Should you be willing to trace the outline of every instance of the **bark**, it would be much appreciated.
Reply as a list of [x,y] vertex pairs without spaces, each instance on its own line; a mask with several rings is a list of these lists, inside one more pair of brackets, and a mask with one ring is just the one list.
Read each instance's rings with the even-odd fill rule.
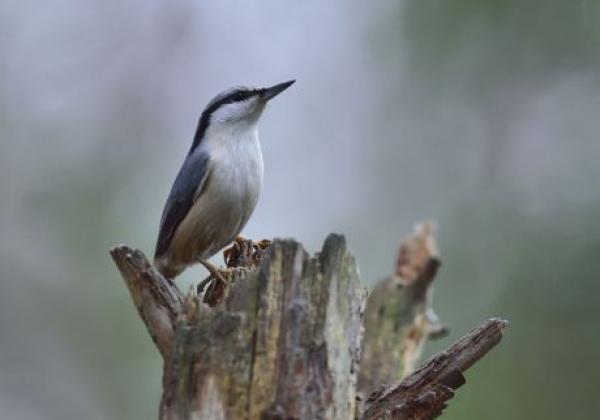
[[142,252],[122,245],[111,250],[111,254],[130,292],[134,303],[154,342],[164,358],[168,358],[173,345],[176,324],[178,316],[183,313],[183,295],[171,280],[164,278],[148,261]]
[[[330,235],[318,255],[310,258],[300,244],[290,239],[259,242],[241,241],[225,253],[227,266],[234,270],[228,286],[206,280],[185,296],[171,280],[162,277],[139,251],[123,246],[112,249],[111,254],[129,290],[140,315],[163,357],[163,392],[159,418],[168,420],[199,419],[352,419],[395,418],[428,419],[438,414],[462,378],[461,372],[499,341],[500,321],[468,336],[396,385],[379,388],[361,407],[358,395],[359,365],[362,390],[402,376],[412,370],[428,336],[442,333],[445,329],[438,323],[431,307],[431,284],[439,263],[431,225],[425,224],[410,238],[402,243],[395,274],[377,286],[369,299],[365,321],[366,335],[363,343],[363,316],[367,293],[360,280],[355,259],[349,254],[343,236]],[[361,342],[365,346],[361,361]]]
[[391,419],[432,419],[438,417],[446,406],[446,401],[454,396],[453,391],[465,383],[463,372],[470,367],[481,358],[501,340],[507,322],[499,319],[490,319],[461,339],[446,351],[436,355],[422,367],[394,386],[382,386],[370,396],[365,405],[365,410],[360,420]]
[[432,307],[432,283],[441,263],[439,257],[432,223],[425,223],[416,226],[414,234],[403,241],[399,248],[395,272],[375,285],[368,299],[365,316],[365,333],[359,380],[359,389],[363,395],[368,395],[383,383],[395,382],[413,371],[428,338],[445,336],[447,328],[441,325]]
[[[176,317],[172,350],[165,352],[164,392],[160,410],[162,419],[336,419],[353,418],[356,408],[356,388],[361,336],[361,317],[367,292],[360,282],[354,258],[348,254],[343,236],[330,235],[318,257],[310,258],[298,243],[291,241],[274,241],[258,268],[235,274],[231,285],[220,304],[213,308],[204,305],[197,296],[189,295],[182,304],[182,316]],[[127,260],[125,246],[113,250],[114,261]],[[144,322],[164,317],[143,315]],[[152,322],[148,327],[153,337],[157,335]],[[161,306],[153,304],[160,314],[167,311]],[[143,271],[147,271],[146,263],[137,264]],[[123,276],[131,276],[130,272],[122,271]],[[140,291],[130,288],[132,295]]]

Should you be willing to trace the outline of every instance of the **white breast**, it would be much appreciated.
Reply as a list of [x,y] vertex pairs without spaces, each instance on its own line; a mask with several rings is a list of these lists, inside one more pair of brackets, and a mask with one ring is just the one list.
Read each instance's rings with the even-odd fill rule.
[[255,205],[262,187],[263,177],[263,160],[257,130],[255,129],[219,136],[207,136],[207,145],[211,158],[211,184],[218,185],[225,196],[230,195],[236,200],[250,200]]
[[214,239],[207,254],[212,254],[217,252],[232,241],[241,231],[250,217],[257,203],[262,186],[263,178],[263,162],[261,150],[256,127],[250,129],[224,133],[208,133],[205,139],[206,143],[201,146],[210,153],[210,173],[207,186],[195,204],[199,212],[203,213],[199,219],[210,225],[198,230],[212,231]]

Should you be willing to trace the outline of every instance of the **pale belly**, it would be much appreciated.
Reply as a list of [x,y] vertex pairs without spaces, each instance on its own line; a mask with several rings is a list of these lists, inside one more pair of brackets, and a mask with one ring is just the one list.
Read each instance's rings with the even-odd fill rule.
[[220,159],[217,155],[211,166],[211,171],[206,186],[201,195],[195,202],[190,211],[177,229],[172,242],[169,258],[172,265],[181,269],[200,260],[209,258],[230,243],[242,230],[248,221],[257,203],[262,185],[263,168],[262,163],[262,157],[259,147],[246,153],[231,154],[227,156],[239,156],[239,159]]

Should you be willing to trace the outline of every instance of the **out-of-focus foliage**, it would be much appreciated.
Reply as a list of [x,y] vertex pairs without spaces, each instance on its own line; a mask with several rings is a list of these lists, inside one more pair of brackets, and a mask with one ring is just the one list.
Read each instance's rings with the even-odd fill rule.
[[[452,330],[452,336],[429,346],[428,352],[438,351],[487,316],[503,316],[512,322],[504,342],[468,374],[468,383],[456,396],[446,414],[448,419],[504,419],[593,418],[600,410],[594,394],[600,365],[593,360],[600,351],[597,317],[600,232],[595,219],[600,211],[599,121],[600,109],[600,5],[594,1],[536,1],[412,0],[348,5],[345,1],[286,4],[276,1],[172,2],[65,0],[45,3],[8,0],[0,10],[0,279],[0,419],[143,419],[155,417],[160,391],[160,361],[109,258],[108,247],[122,241],[151,253],[164,198],[189,144],[201,108],[212,95],[231,84],[272,84],[295,76],[297,84],[273,103],[263,117],[261,132],[266,168],[264,192],[245,234],[251,237],[295,236],[314,251],[329,231],[345,232],[367,282],[389,273],[400,237],[410,231],[412,223],[427,217],[439,220],[443,264],[436,289],[436,310]],[[183,287],[203,276],[196,268],[182,276]]]
[[434,88],[441,90],[440,94],[467,95],[476,100],[488,100],[501,95],[503,90],[530,89],[542,88],[571,72],[590,71],[589,66],[599,64],[598,46],[600,41],[600,4],[594,1],[578,0],[570,2],[562,0],[515,0],[493,1],[461,0],[442,2],[432,0],[416,1],[408,1],[402,13],[402,25],[390,26],[404,41],[402,45],[407,47],[406,55],[412,70]]
[[[466,325],[474,309],[488,316],[501,315],[512,321],[506,340],[497,351],[495,362],[486,363],[469,376],[469,388],[451,405],[446,418],[594,418],[600,408],[593,393],[600,366],[593,358],[600,350],[595,311],[600,265],[594,256],[600,249],[600,230],[595,222],[600,206],[599,191],[594,187],[600,177],[600,168],[593,162],[600,154],[599,127],[595,116],[600,110],[598,72],[600,68],[600,3],[591,1],[501,1],[497,2],[414,0],[398,8],[380,27],[376,41],[383,66],[394,81],[394,101],[412,100],[415,119],[389,122],[391,132],[409,126],[428,146],[424,167],[420,178],[432,176],[430,170],[444,172],[450,179],[437,181],[450,196],[444,202],[432,199],[437,208],[449,208],[442,213],[442,241],[446,256],[437,294],[438,309],[452,318],[450,325]],[[464,176],[473,155],[479,157],[471,176]],[[398,155],[382,151],[381,159],[393,160]],[[447,343],[439,343],[430,350],[440,350]]]

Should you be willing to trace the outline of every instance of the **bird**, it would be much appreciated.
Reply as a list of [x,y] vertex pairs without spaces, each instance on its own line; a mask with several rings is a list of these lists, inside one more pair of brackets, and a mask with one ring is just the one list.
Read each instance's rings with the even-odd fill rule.
[[154,257],[154,265],[163,276],[173,279],[191,265],[201,263],[213,277],[223,280],[223,272],[207,260],[232,242],[240,233],[248,221],[258,201],[263,181],[263,160],[257,128],[258,122],[268,102],[292,85],[295,79],[266,88],[232,87],[216,95],[207,105],[201,114],[190,149],[174,181],[162,213]]

